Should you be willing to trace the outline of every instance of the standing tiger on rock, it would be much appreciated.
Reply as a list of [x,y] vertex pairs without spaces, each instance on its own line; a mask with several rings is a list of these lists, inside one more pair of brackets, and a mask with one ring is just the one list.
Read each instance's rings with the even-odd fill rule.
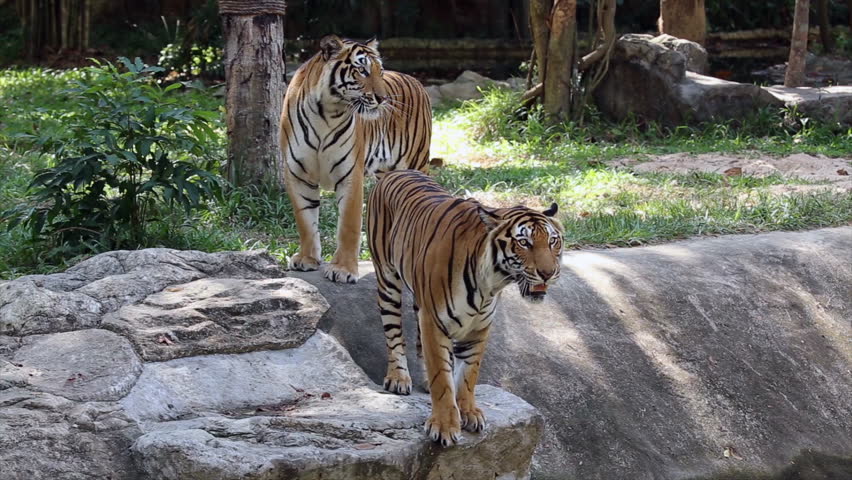
[[378,284],[378,300],[388,351],[388,365],[384,388],[394,393],[410,394],[412,383],[407,364],[401,321],[401,302],[403,285],[412,292],[418,320],[418,355],[425,358],[427,386],[432,398],[432,414],[424,426],[430,437],[446,446],[458,442],[462,427],[470,431],[481,431],[485,425],[485,417],[475,401],[474,391],[492,319],[501,291],[511,283],[518,283],[522,297],[533,302],[542,301],[548,289],[559,277],[563,227],[554,217],[557,211],[556,203],[543,213],[524,206],[491,210],[474,200],[453,197],[428,176],[416,171],[394,171],[382,175],[369,197],[367,211],[368,241]]
[[323,266],[325,277],[332,281],[354,283],[358,278],[358,261],[362,222],[364,175],[400,168],[426,171],[431,138],[431,108],[428,96],[420,83],[412,77],[396,72],[384,71],[375,40],[360,43],[330,35],[321,40],[320,51],[298,69],[286,91],[281,120],[281,146],[284,162],[285,185],[293,206],[300,239],[300,250],[291,259],[289,268],[297,270],[316,270],[322,261],[319,230],[320,188],[334,191],[339,211],[337,226],[337,247],[330,263]]

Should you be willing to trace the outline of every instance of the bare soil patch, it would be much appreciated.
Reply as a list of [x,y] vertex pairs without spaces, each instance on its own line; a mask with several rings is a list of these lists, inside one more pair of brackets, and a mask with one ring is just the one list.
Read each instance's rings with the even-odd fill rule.
[[739,155],[712,153],[698,154],[677,153],[664,155],[647,155],[635,158],[622,158],[608,162],[611,167],[628,167],[637,172],[687,173],[697,171],[724,174],[732,169],[742,169],[737,174],[756,176],[764,176],[776,174],[786,177],[817,181],[832,182],[828,185],[814,186],[821,189],[825,188],[852,191],[852,158],[832,158],[821,155],[813,155],[801,153],[778,157],[759,155]]

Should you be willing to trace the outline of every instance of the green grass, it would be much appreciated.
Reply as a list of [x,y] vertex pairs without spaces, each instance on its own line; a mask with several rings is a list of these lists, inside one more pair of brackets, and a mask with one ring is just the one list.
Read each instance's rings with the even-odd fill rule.
[[821,125],[790,112],[767,109],[756,112],[753,116],[737,121],[711,123],[697,127],[683,126],[668,130],[658,124],[629,120],[619,123],[605,122],[593,108],[586,111],[583,124],[567,123],[552,125],[546,123],[540,110],[522,112],[517,107],[520,93],[502,89],[485,91],[484,99],[442,107],[436,112],[433,133],[433,152],[435,156],[480,158],[491,162],[527,158],[572,163],[578,165],[620,157],[648,154],[663,154],[681,152],[700,154],[710,152],[737,153],[749,150],[769,154],[811,153],[832,156],[848,156],[852,150],[852,130],[835,125]]
[[[613,158],[680,152],[750,152],[758,156],[801,152],[840,156],[852,153],[852,132],[799,119],[788,120],[767,110],[741,122],[666,130],[656,125],[640,125],[635,122],[607,123],[591,110],[582,126],[567,124],[547,127],[538,112],[518,112],[517,94],[494,89],[483,100],[442,107],[435,112],[432,156],[444,157],[446,166],[436,172],[439,181],[456,194],[475,196],[494,206],[522,203],[541,208],[556,200],[560,206],[560,218],[566,226],[566,242],[573,247],[593,245],[640,245],[696,235],[799,229],[848,224],[852,219],[852,196],[847,192],[784,193],[801,185],[819,189],[813,182],[781,177],[727,176],[707,173],[677,174],[639,173],[605,166]],[[257,193],[244,189],[231,189],[200,211],[163,210],[156,220],[147,224],[143,247],[164,247],[210,251],[264,248],[283,261],[296,251],[298,238],[289,201],[284,191]],[[84,73],[78,70],[0,70],[0,160],[0,212],[23,201],[32,173],[53,163],[53,157],[37,153],[39,139],[63,136],[63,121],[75,114],[75,105],[61,92]],[[24,229],[0,227],[0,278],[61,270],[80,260],[63,245],[34,243]],[[324,252],[329,256],[334,250],[336,210],[332,195],[323,196],[320,225]],[[222,111],[222,101],[205,89],[184,89],[190,101],[205,110]],[[219,121],[214,157],[224,158],[224,125]]]

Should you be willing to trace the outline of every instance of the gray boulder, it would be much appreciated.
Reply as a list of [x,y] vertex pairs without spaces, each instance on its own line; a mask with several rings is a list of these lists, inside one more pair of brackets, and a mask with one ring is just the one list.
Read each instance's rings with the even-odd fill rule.
[[762,88],[784,103],[784,105],[801,116],[847,127],[852,126],[852,86],[832,86],[819,88],[807,87],[794,88],[777,85]]
[[119,406],[112,402],[75,402],[60,396],[17,388],[0,389],[0,477],[4,480],[30,480],[51,479],[74,480],[109,479],[135,479],[140,477],[132,462],[129,447],[142,432],[128,419]]
[[130,416],[140,422],[170,420],[203,412],[234,411],[266,405],[295,403],[307,394],[318,396],[325,392],[333,393],[372,385],[368,378],[354,363],[337,341],[322,332],[318,332],[301,346],[282,350],[262,351],[230,355],[206,355],[145,364],[142,375],[130,393],[120,401]]
[[102,305],[90,296],[76,292],[56,291],[39,287],[36,282],[29,280],[25,276],[0,286],[0,333],[8,335],[26,335],[36,333],[44,333],[94,327],[99,323]]
[[190,283],[175,285],[148,296],[140,303],[126,306],[104,318],[102,327],[121,333],[131,339],[145,361],[159,361],[182,357],[214,353],[234,353],[266,349],[290,348],[301,344],[314,333],[318,320],[328,307],[324,299],[315,288],[292,279],[272,279],[254,280],[227,278],[205,278]]
[[703,75],[707,74],[709,68],[708,55],[706,49],[698,43],[688,40],[679,38],[666,34],[662,34],[657,36],[636,34],[635,36],[645,38],[652,42],[660,44],[671,50],[678,52],[684,57],[686,62],[685,66],[686,70]]
[[469,478],[526,478],[543,423],[534,409],[520,399],[498,389],[484,390],[480,403],[492,414],[492,430],[457,449],[435,449],[421,430],[430,409],[425,396],[403,398],[382,394],[334,338],[315,329],[329,305],[313,286],[296,278],[284,278],[277,262],[264,252],[229,252],[216,254],[153,249],[100,254],[60,274],[23,277],[0,285],[0,449],[0,477],[4,480],[190,478],[269,478],[268,474],[287,476],[302,467],[326,478],[372,479],[378,470],[400,478],[439,478],[446,472],[476,468]]
[[[638,479],[755,478],[809,461],[808,471],[852,472],[852,338],[850,285],[852,281],[852,226],[795,233],[775,233],[696,239],[660,246],[565,253],[561,277],[541,305],[526,304],[512,286],[504,291],[485,356],[480,381],[520,395],[541,411],[545,419],[544,438],[533,459],[533,479]],[[382,381],[386,367],[386,349],[375,299],[375,280],[370,263],[361,263],[362,278],[356,286],[334,284],[313,273],[290,273],[317,285],[332,305],[319,326],[339,340],[374,381]],[[414,345],[412,315],[409,309],[404,318],[408,345]],[[412,353],[410,367],[418,385],[420,370]]]
[[47,333],[97,327],[103,314],[116,310],[124,305],[136,302],[171,285],[183,283],[206,277],[232,277],[256,279],[282,276],[283,271],[275,259],[264,251],[208,253],[167,249],[147,249],[136,251],[118,251],[101,254],[86,260],[62,273],[50,275],[34,275],[17,278],[0,286],[0,334],[19,336],[40,333]]
[[0,366],[0,384],[22,386],[31,390],[59,395],[70,400],[85,401],[113,401],[125,397],[143,369],[141,363],[129,342],[124,338],[109,331],[97,329],[83,330],[53,334],[28,336],[23,338],[22,346],[15,351],[11,361]]
[[529,460],[540,436],[542,420],[532,407],[513,395],[487,385],[480,390],[478,399],[489,420],[489,428],[481,434],[465,434],[461,443],[454,448],[444,449],[434,446],[423,434],[423,422],[430,410],[427,395],[397,396],[366,387],[333,394],[317,394],[303,400],[219,415],[161,423],[137,440],[132,448],[139,467],[149,478],[157,480],[192,480],[265,479],[269,478],[346,480],[357,479],[430,479],[463,478],[472,480],[513,479],[529,478]]
[[496,81],[472,71],[467,70],[462,73],[453,81],[441,85],[425,87],[433,106],[445,101],[461,101],[482,98],[482,90],[493,87],[510,88],[510,84],[502,81]]
[[604,114],[617,120],[623,120],[632,115],[643,119],[656,121],[668,126],[672,126],[716,120],[738,119],[764,106],[781,106],[782,102],[756,85],[730,82],[687,71],[687,60],[684,55],[645,35],[627,34],[618,39],[615,44],[608,72],[594,93],[596,103]]

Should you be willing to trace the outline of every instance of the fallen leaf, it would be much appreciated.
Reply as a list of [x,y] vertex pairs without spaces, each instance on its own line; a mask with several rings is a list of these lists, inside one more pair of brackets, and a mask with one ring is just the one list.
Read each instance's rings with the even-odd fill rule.
[[184,289],[180,287],[170,287],[165,290],[168,292],[176,292],[181,291]]
[[162,334],[158,336],[157,341],[158,343],[168,345],[173,345],[174,343],[167,335],[163,334]]
[[321,395],[321,399],[331,399],[332,397],[332,395],[328,392],[323,392]]
[[847,170],[840,168],[842,169],[837,170],[837,174],[843,176],[848,176],[849,174]]
[[743,458],[737,453],[736,449],[732,446],[727,446],[723,451],[723,456],[726,458],[733,458],[738,460],[742,460]]
[[579,215],[581,218],[585,218],[591,215],[591,213],[587,211],[582,211],[584,212],[580,212]]
[[738,176],[742,175],[742,168],[738,167],[733,167],[728,169],[723,172],[725,176]]
[[374,449],[377,446],[371,443],[361,443],[359,444],[354,445],[354,448],[360,450]]

